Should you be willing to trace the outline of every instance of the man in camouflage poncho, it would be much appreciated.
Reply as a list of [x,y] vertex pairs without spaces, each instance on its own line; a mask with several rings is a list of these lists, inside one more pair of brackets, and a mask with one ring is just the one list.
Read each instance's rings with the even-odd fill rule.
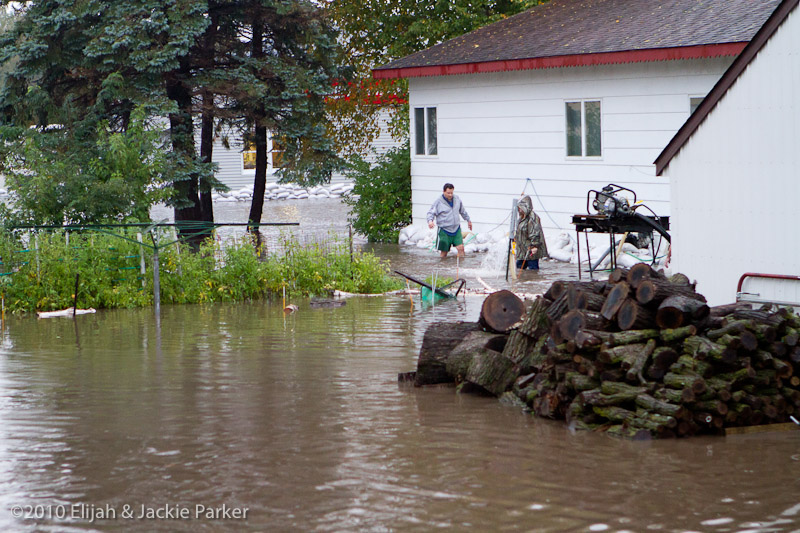
[[539,216],[533,211],[531,197],[525,196],[518,204],[518,218],[515,235],[515,256],[517,268],[535,270],[539,269],[538,259],[548,257],[547,248]]

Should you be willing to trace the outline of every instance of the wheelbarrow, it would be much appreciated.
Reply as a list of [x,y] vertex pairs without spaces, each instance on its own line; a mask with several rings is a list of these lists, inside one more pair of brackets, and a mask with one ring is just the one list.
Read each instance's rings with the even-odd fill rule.
[[422,288],[420,293],[423,300],[434,301],[445,298],[452,299],[456,298],[465,285],[466,281],[460,278],[442,286],[435,288],[428,284],[402,272],[395,270],[395,273],[421,286]]

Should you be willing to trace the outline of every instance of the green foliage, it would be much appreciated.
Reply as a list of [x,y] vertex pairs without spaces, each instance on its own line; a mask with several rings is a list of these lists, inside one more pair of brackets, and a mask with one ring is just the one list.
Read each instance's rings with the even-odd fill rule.
[[29,129],[7,145],[3,164],[14,203],[13,222],[38,224],[91,223],[136,219],[142,221],[149,221],[149,210],[152,205],[164,199],[163,181],[165,154],[159,142],[159,133],[145,129],[143,110],[139,109],[133,113],[127,131],[115,133],[109,130],[107,123],[101,123],[94,134],[81,144],[81,150],[74,150],[76,131],[62,128]]
[[[132,161],[125,156],[120,164],[99,155],[116,147],[114,139],[98,138],[98,128],[117,134],[129,130],[133,108],[147,109],[146,121],[160,119],[159,129],[169,120],[170,163],[161,167],[162,177],[174,187],[174,193],[166,198],[180,220],[214,220],[208,205],[201,205],[200,195],[223,187],[214,177],[210,163],[204,163],[195,147],[193,119],[202,113],[205,133],[229,127],[251,132],[254,125],[268,128],[283,144],[282,179],[308,184],[324,182],[342,166],[325,127],[324,96],[329,93],[332,79],[339,77],[337,35],[316,3],[306,0],[249,0],[233,2],[91,0],[55,2],[35,1],[23,3],[0,0],[0,6],[16,10],[13,19],[0,34],[0,138],[2,147],[25,158],[12,168],[19,178],[12,185],[21,191],[21,205],[29,219],[78,221],[129,216],[124,209],[119,215],[111,212],[112,199],[141,191],[139,180],[127,185],[114,178],[121,170],[128,179]],[[43,187],[40,216],[23,195]],[[74,206],[65,205],[74,193],[96,193],[101,198],[79,198]],[[52,129],[46,137],[36,138],[30,126]]]
[[411,223],[411,194],[409,146],[407,142],[402,148],[391,149],[378,159],[376,165],[372,167],[364,160],[357,160],[352,171],[347,174],[354,179],[354,188],[343,200],[352,207],[350,220],[355,230],[364,235],[372,242],[397,242],[399,231]]
[[[286,252],[263,257],[249,238],[245,237],[221,245],[209,239],[196,254],[186,246],[169,246],[160,250],[161,299],[163,303],[231,302],[280,296],[284,289],[291,295],[325,295],[334,290],[357,293],[379,293],[403,287],[402,283],[389,275],[389,266],[370,253],[356,252],[351,256],[345,244],[333,243],[325,247],[302,247],[287,237],[284,243]],[[152,252],[145,248],[146,273],[143,279],[139,271],[141,247],[136,241],[135,233],[119,233],[128,239],[97,233],[71,233],[68,242],[64,234],[41,233],[25,239],[3,231],[0,235],[0,288],[7,310],[14,313],[62,309],[72,307],[76,274],[79,278],[78,306],[85,308],[127,308],[151,305],[153,296],[152,275]],[[162,235],[161,242],[169,242],[170,236]]]

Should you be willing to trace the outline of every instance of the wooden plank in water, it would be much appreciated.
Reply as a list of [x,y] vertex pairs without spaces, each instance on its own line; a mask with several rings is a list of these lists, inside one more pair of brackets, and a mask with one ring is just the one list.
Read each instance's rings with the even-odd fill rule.
[[793,431],[800,430],[800,426],[794,423],[791,422],[787,423],[781,423],[752,426],[735,427],[725,428],[725,436],[734,435],[766,432],[781,431]]

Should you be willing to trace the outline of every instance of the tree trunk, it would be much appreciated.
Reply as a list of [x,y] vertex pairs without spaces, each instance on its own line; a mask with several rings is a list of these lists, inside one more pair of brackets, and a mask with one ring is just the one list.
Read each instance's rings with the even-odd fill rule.
[[451,383],[455,381],[448,373],[446,367],[447,360],[454,348],[463,341],[468,333],[479,330],[478,324],[473,322],[458,322],[454,323],[445,322],[431,324],[427,329],[424,335],[418,359],[416,382],[417,386],[442,383]]
[[[171,143],[174,152],[188,164],[196,158],[193,133],[191,92],[184,82],[184,77],[189,78],[187,65],[181,65],[178,73],[172,74],[166,80],[166,96],[176,104],[177,111],[169,114]],[[173,182],[179,204],[174,207],[174,217],[177,224],[180,236],[188,241],[196,249],[204,237],[197,231],[196,224],[191,224],[202,220],[202,216],[198,191],[198,177],[196,173],[190,173]]]
[[[264,195],[266,191],[266,179],[268,159],[267,154],[267,129],[264,122],[265,116],[263,104],[258,103],[254,118],[254,140],[256,155],[256,164],[254,180],[254,188],[251,206],[248,218],[248,225],[259,224],[263,213]],[[264,56],[263,41],[264,27],[260,20],[255,20],[252,25],[252,38],[251,43],[253,58],[258,59]],[[248,226],[248,231],[258,231],[257,227]]]
[[[203,91],[203,104],[201,118],[201,158],[204,163],[211,164],[213,160],[214,116],[214,94],[209,91]],[[205,177],[201,177],[199,184],[199,192],[201,216],[203,221],[213,223],[214,219],[212,198],[213,192],[212,188]]]
[[519,375],[519,369],[510,360],[506,358],[500,353],[490,350],[476,352],[465,378],[465,381],[479,386],[483,389],[497,396],[510,389]]

